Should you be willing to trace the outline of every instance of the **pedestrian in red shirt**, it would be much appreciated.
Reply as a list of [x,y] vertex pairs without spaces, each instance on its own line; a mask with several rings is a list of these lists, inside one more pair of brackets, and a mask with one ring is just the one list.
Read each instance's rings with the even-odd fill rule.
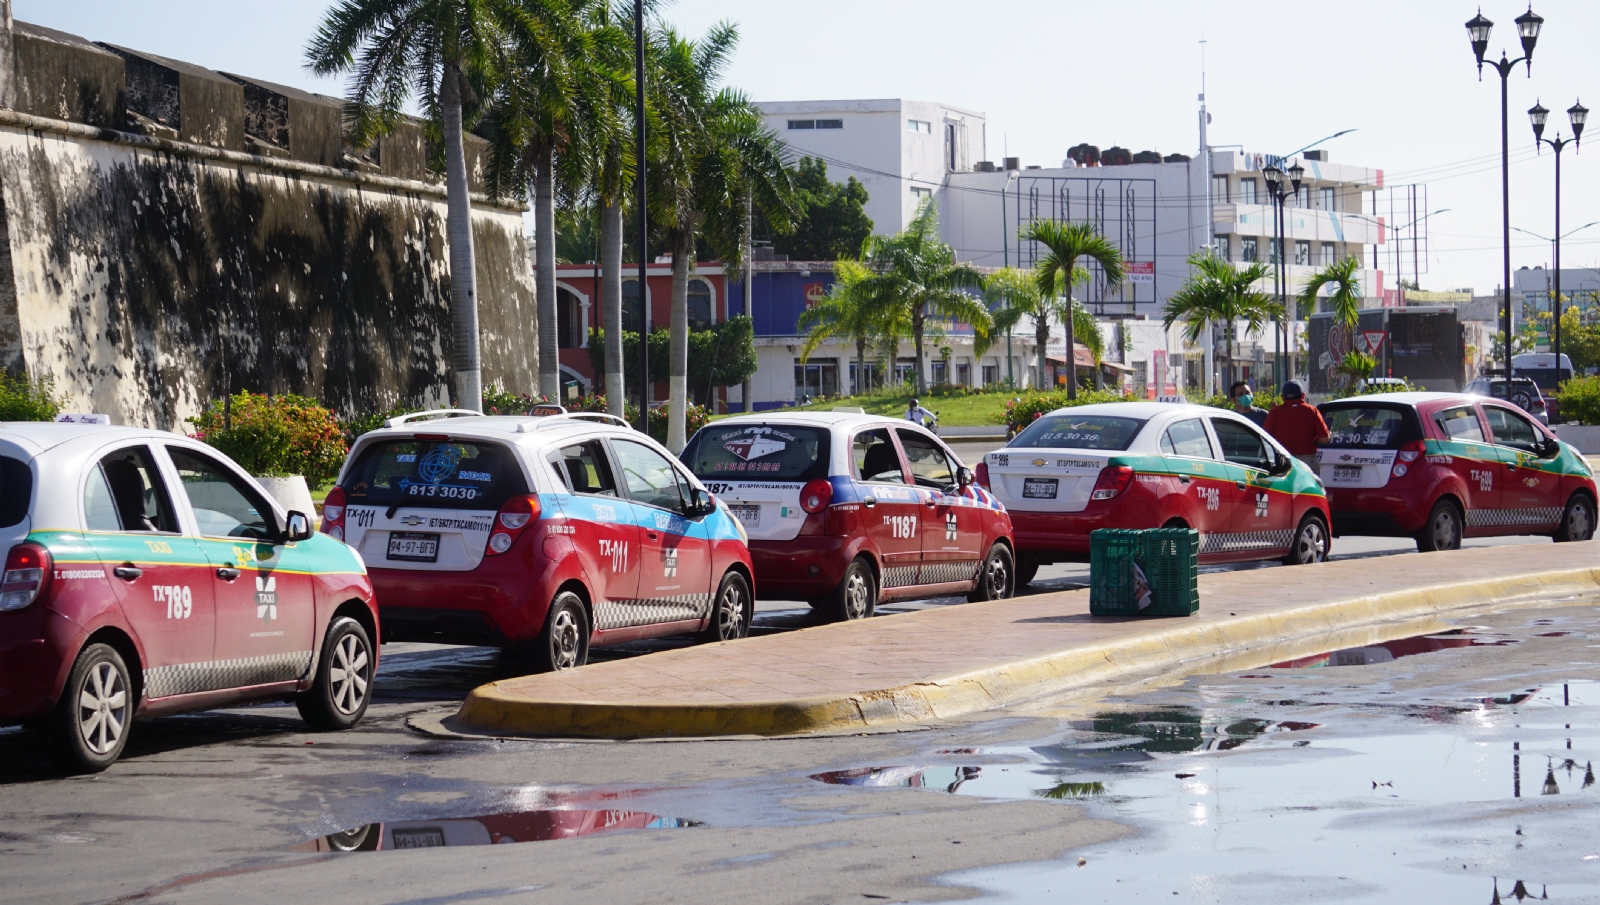
[[1292,454],[1314,467],[1318,444],[1329,437],[1329,431],[1324,420],[1316,408],[1305,401],[1303,389],[1296,380],[1284,383],[1281,393],[1283,401],[1269,412],[1263,426],[1266,431]]

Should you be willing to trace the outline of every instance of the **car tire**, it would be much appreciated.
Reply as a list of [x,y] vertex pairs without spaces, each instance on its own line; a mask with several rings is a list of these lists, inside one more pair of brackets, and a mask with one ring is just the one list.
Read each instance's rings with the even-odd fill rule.
[[826,600],[825,613],[829,620],[839,622],[852,621],[870,618],[874,615],[878,589],[872,568],[863,558],[857,558],[848,565],[839,584]]
[[1552,537],[1555,542],[1577,542],[1591,540],[1595,534],[1596,518],[1595,505],[1588,497],[1580,493],[1575,493],[1569,500],[1562,514],[1560,525]]
[[109,645],[97,643],[86,646],[80,653],[73,666],[51,719],[49,729],[60,762],[67,772],[77,774],[101,772],[116,761],[126,746],[136,702],[127,665],[119,653]]
[[1016,572],[1011,551],[1005,544],[998,542],[992,545],[984,559],[973,590],[968,596],[968,600],[973,602],[1011,598],[1015,591]]
[[564,591],[556,596],[550,607],[544,627],[532,646],[532,667],[535,672],[545,673],[577,668],[586,664],[589,650],[590,632],[587,612],[580,597],[571,591]]
[[698,638],[705,643],[732,641],[747,637],[753,617],[753,596],[743,575],[735,571],[729,571],[724,577],[711,603],[711,612],[707,625]]
[[364,627],[354,618],[338,617],[330,625],[316,667],[316,674],[311,688],[296,696],[295,702],[302,719],[315,731],[341,731],[351,728],[362,718],[369,702],[375,663],[371,641]]
[[1028,586],[1037,574],[1040,564],[1024,555],[1016,561],[1013,594],[1018,589]]
[[1420,552],[1432,552],[1460,549],[1463,533],[1463,522],[1460,510],[1449,500],[1440,500],[1435,504],[1421,532],[1416,535],[1416,541]]
[[1328,528],[1321,515],[1315,512],[1309,512],[1302,519],[1294,534],[1291,546],[1282,563],[1288,565],[1306,565],[1327,561],[1331,550],[1331,542]]

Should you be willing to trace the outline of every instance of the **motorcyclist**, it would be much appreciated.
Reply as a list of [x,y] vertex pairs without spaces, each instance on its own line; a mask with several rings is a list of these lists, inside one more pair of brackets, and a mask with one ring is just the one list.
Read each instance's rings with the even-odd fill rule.
[[938,419],[937,414],[921,407],[919,400],[913,397],[910,401],[905,414],[905,420],[914,422],[925,427],[936,427]]

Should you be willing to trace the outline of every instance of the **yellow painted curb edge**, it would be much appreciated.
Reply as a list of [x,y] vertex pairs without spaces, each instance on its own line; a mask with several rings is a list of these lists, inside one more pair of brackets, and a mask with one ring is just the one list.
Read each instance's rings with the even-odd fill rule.
[[536,700],[503,692],[495,682],[472,690],[451,722],[460,727],[499,734],[601,738],[763,736],[923,723],[1036,699],[1132,676],[1167,672],[1223,656],[1320,636],[1332,631],[1517,601],[1548,606],[1550,599],[1600,592],[1600,569],[1581,568],[1378,593],[1248,616],[1197,622],[1180,621],[1102,647],[1069,649],[950,676],[919,680],[897,687],[859,693],[725,704],[691,704]]

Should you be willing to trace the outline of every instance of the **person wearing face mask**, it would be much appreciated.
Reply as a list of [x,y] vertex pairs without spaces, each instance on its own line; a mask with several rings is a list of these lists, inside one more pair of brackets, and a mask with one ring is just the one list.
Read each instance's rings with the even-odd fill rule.
[[1254,400],[1252,388],[1247,381],[1236,381],[1230,388],[1229,395],[1234,404],[1234,411],[1248,419],[1259,426],[1263,426],[1269,413],[1264,409],[1254,406]]

